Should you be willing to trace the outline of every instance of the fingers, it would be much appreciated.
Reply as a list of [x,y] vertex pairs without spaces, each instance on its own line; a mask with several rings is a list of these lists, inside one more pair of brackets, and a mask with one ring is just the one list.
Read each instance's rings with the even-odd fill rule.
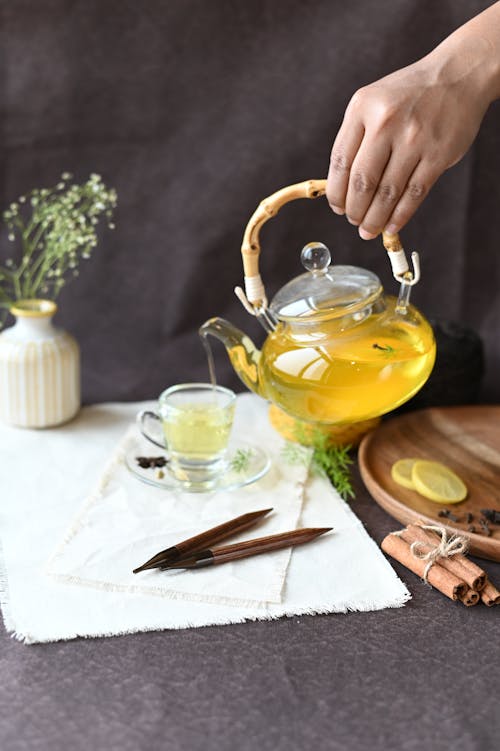
[[351,167],[345,204],[345,212],[348,219],[352,224],[360,225],[373,200],[379,185],[381,177],[391,156],[391,142],[387,139],[373,139],[366,134]]
[[347,115],[336,138],[332,149],[327,182],[326,195],[331,208],[336,214],[344,214],[346,197],[351,169],[354,160],[364,136],[364,128],[361,121],[351,123]]
[[440,173],[438,166],[421,159],[418,153],[393,146],[385,139],[381,141],[369,137],[359,129],[345,138],[340,131],[332,152],[326,193],[332,210],[339,214],[345,213],[350,223],[358,225],[361,238],[366,240],[374,238],[385,229],[391,233],[396,233],[408,222],[427,195]]
[[[358,226],[361,239],[372,239],[385,229],[389,232],[398,232],[413,215],[445,167],[440,157],[442,150],[436,148],[435,135],[426,133],[428,118],[413,118],[414,97],[407,94],[407,86],[391,86],[387,78],[380,83],[360,89],[352,98],[346,110],[343,122],[332,148],[326,192],[330,206],[336,214],[345,214],[350,223]],[[409,84],[415,88],[414,80],[410,78]],[[399,82],[400,72],[395,75]]]
[[420,161],[410,176],[403,192],[393,210],[384,227],[389,233],[394,234],[399,231],[411,218],[417,209],[426,197],[442,171],[436,166],[424,161]]
[[400,149],[398,154],[392,152],[388,162],[381,175],[375,190],[370,196],[371,200],[362,217],[358,218],[360,236],[366,240],[375,238],[387,225],[398,203],[401,199],[411,176],[419,162],[419,156],[412,153],[400,155]]

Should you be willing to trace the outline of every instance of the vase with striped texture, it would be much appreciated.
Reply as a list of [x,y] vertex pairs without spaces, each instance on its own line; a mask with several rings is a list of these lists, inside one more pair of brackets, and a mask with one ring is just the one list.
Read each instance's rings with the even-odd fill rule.
[[80,359],[78,343],[67,333],[53,326],[52,318],[57,310],[56,303],[48,300],[33,299],[17,301],[10,311],[16,319],[16,324],[0,333],[0,419],[11,425],[28,428],[41,428],[53,426],[66,422],[78,412],[80,405]]

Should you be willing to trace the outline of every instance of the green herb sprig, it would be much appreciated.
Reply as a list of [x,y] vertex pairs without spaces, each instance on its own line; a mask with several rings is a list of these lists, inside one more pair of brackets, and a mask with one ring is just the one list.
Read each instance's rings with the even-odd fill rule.
[[328,437],[319,432],[313,438],[314,454],[313,452],[312,465],[314,470],[324,472],[341,497],[345,500],[356,497],[352,484],[351,475],[349,467],[353,464],[353,460],[349,453],[351,446],[339,446],[329,443]]
[[106,218],[110,229],[115,228],[112,219],[117,197],[115,190],[107,188],[98,174],[91,174],[87,182],[82,184],[71,183],[72,177],[71,173],[63,173],[59,182],[52,188],[35,189],[12,203],[3,213],[3,219],[7,227],[9,241],[15,244],[13,253],[0,266],[0,308],[9,309],[16,300],[37,298],[41,296],[56,299],[69,275],[78,276],[78,262],[90,258],[93,250],[97,244],[97,227],[102,217]]
[[241,473],[247,470],[253,455],[252,449],[238,449],[235,454],[230,463],[230,466],[233,471],[237,473]]
[[312,436],[307,437],[304,428],[299,424],[295,430],[299,443],[287,442],[283,445],[282,454],[284,460],[290,464],[305,464],[309,460],[310,454],[306,446],[300,444],[310,444],[313,451],[311,462],[311,468],[314,472],[325,474],[344,500],[356,497],[352,484],[350,466],[354,463],[350,454],[351,446],[339,446],[332,444],[328,436],[317,429],[313,431]]
[[283,446],[281,452],[282,457],[286,463],[293,465],[298,465],[307,466],[311,459],[311,451],[307,447],[295,442],[287,441]]

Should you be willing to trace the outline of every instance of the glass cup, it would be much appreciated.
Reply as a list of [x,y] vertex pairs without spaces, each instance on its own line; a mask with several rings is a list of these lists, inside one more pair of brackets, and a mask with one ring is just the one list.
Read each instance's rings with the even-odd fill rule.
[[[225,387],[202,383],[192,383],[172,386],[163,392],[159,397],[157,411],[143,411],[137,416],[142,434],[150,441],[168,452],[168,469],[180,483],[191,489],[203,490],[215,487],[220,476],[227,468],[228,444],[233,422],[235,403],[235,394]],[[151,434],[148,425],[152,420],[161,425],[161,436]]]

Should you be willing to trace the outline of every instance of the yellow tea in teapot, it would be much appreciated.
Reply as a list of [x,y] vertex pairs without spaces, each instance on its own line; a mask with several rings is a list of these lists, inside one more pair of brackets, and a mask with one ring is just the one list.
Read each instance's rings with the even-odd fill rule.
[[313,197],[324,193],[325,181],[312,181],[279,191],[257,209],[247,227],[242,246],[245,275],[245,291],[237,286],[235,292],[247,311],[256,317],[266,332],[267,337],[260,352],[246,334],[221,317],[211,318],[202,325],[199,332],[203,339],[212,335],[224,344],[236,372],[245,385],[293,418],[303,421],[333,425],[366,421],[395,409],[413,396],[426,381],[433,367],[436,349],[433,332],[429,323],[409,301],[411,290],[421,277],[417,252],[412,254],[413,272],[409,266],[398,236],[389,234],[384,240],[395,278],[400,283],[399,298],[385,295],[379,278],[373,272],[355,266],[331,264],[331,253],[323,243],[310,242],[301,250],[300,259],[306,271],[285,284],[269,303],[258,268],[260,226],[284,203],[298,197]]
[[[411,305],[403,317],[395,312],[396,298],[387,297],[383,320],[376,314],[369,315],[365,320],[343,332],[339,332],[337,323],[328,322],[318,325],[313,334],[291,333],[289,327],[281,323],[273,335],[265,342],[259,362],[259,380],[267,386],[265,396],[290,415],[305,420],[326,423],[354,422],[382,414],[396,408],[417,392],[426,381],[433,366],[435,357],[435,343],[431,327]],[[334,324],[335,330],[328,330]]]

